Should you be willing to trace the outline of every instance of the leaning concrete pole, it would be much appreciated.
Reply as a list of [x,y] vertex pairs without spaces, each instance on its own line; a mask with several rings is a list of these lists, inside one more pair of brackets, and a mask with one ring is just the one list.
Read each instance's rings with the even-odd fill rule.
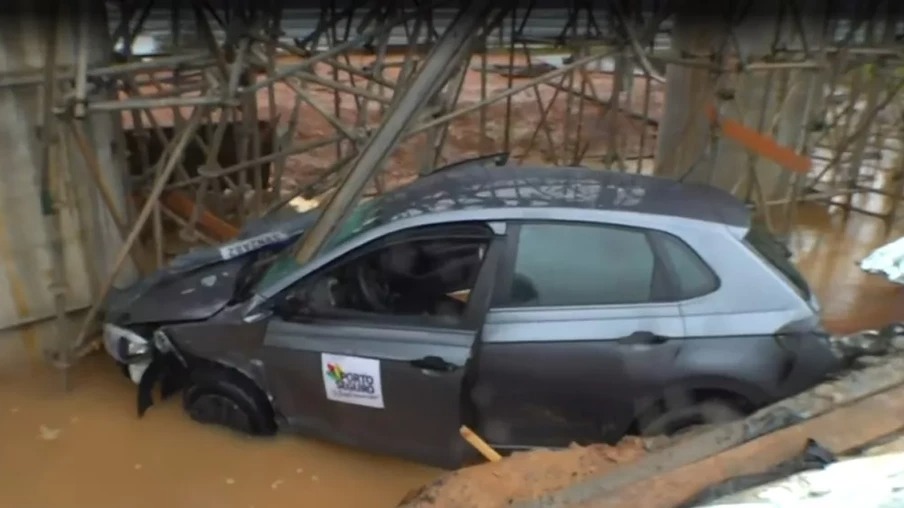
[[466,7],[462,9],[420,66],[420,70],[407,89],[397,91],[393,104],[381,124],[361,149],[349,172],[344,177],[337,190],[326,204],[316,223],[303,238],[296,253],[296,260],[300,263],[307,262],[315,255],[358,200],[366,185],[383,164],[427,103],[442,89],[463,59],[470,55],[473,38],[493,10],[492,3],[474,0]]

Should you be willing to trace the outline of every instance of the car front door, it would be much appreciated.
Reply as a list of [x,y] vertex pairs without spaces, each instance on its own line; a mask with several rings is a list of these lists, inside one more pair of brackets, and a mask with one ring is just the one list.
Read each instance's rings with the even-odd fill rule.
[[456,466],[465,455],[466,445],[457,433],[460,425],[468,420],[462,394],[475,342],[491,294],[495,266],[501,252],[489,227],[470,224],[426,228],[385,238],[355,250],[306,277],[280,295],[266,333],[264,352],[268,387],[278,410],[290,427],[307,434],[380,453],[385,453],[440,466]]
[[659,383],[657,365],[668,365],[678,348],[685,329],[678,305],[661,298],[669,290],[663,267],[654,252],[648,230],[579,222],[526,222],[509,227],[509,240],[492,307],[488,314],[478,351],[479,365],[473,391],[480,431],[490,444],[501,448],[520,448],[530,446],[566,446],[570,443],[617,439],[626,431],[636,412],[635,398]]

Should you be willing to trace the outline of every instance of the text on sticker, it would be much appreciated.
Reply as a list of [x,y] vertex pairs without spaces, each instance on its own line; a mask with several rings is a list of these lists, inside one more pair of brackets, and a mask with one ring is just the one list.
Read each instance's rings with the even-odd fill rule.
[[229,244],[223,246],[219,249],[221,258],[225,260],[231,259],[259,249],[264,246],[282,241],[289,237],[283,232],[272,232],[262,234],[242,241]]

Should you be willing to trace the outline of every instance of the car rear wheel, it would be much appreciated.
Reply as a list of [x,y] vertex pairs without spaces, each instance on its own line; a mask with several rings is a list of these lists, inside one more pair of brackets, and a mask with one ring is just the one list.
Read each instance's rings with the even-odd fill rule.
[[690,405],[665,411],[651,418],[640,426],[640,434],[644,436],[654,436],[658,435],[675,436],[687,433],[698,427],[726,423],[744,418],[745,413],[731,403],[721,400],[708,400]]
[[189,384],[183,393],[183,407],[192,419],[201,423],[219,425],[250,435],[273,435],[277,430],[269,402],[259,388],[241,374],[226,368],[206,365],[191,370]]

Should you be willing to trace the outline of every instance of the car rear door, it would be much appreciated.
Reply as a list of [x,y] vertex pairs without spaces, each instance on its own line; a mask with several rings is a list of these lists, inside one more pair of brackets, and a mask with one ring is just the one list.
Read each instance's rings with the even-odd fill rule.
[[662,283],[646,230],[580,222],[526,222],[509,226],[509,243],[494,298],[481,339],[478,370],[473,393],[481,433],[493,445],[504,449],[531,446],[566,446],[571,442],[587,442],[620,438],[636,415],[636,398],[668,372],[660,367],[669,366],[685,328],[677,303],[656,301]]
[[[462,397],[462,387],[466,380],[474,346],[489,297],[499,250],[493,243],[491,234],[487,239],[488,246],[469,298],[464,316],[460,323],[448,326],[411,320],[396,320],[393,316],[363,313],[345,316],[315,310],[302,316],[277,313],[268,325],[264,346],[268,388],[275,400],[275,405],[290,427],[311,435],[379,453],[386,453],[442,467],[457,466],[468,451],[458,432],[461,424],[469,421]],[[440,236],[449,238],[450,234],[439,229]]]

